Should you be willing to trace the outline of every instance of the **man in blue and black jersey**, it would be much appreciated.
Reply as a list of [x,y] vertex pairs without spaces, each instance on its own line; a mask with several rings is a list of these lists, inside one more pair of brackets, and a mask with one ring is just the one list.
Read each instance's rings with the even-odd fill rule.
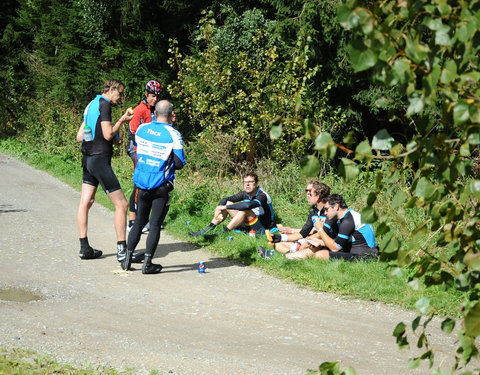
[[216,207],[212,221],[207,227],[201,230],[188,233],[192,236],[200,236],[205,234],[214,228],[230,216],[231,220],[223,229],[224,233],[230,231],[236,228],[247,231],[254,230],[256,234],[264,234],[266,229],[271,230],[274,226],[274,214],[272,201],[269,195],[259,187],[258,177],[255,173],[251,172],[245,175],[243,179],[244,186],[244,190],[232,196],[223,198]]
[[140,239],[142,231],[150,216],[150,228],[146,242],[145,258],[142,269],[142,274],[156,274],[162,271],[162,265],[151,263],[160,238],[160,233],[162,225],[169,208],[171,193],[174,187],[175,171],[181,169],[185,164],[182,136],[171,124],[174,116],[172,104],[166,100],[161,100],[156,104],[155,109],[156,120],[150,123],[141,124],[136,131],[135,138],[137,146],[137,162],[133,177],[133,182],[138,189],[137,204],[137,215],[128,237],[127,254],[121,265],[124,270],[128,270],[131,264],[133,253]]
[[[339,227],[337,236],[333,239],[328,236],[320,227],[320,222],[316,226],[320,234],[320,239],[312,239],[308,241],[310,243],[316,258],[325,259],[343,259],[349,261],[360,259],[367,259],[376,258],[379,252],[374,235],[373,227],[369,224],[362,223],[360,213],[348,208],[342,196],[337,194],[333,194],[329,196],[325,205],[326,214],[328,219],[337,219]],[[288,259],[302,259],[298,257],[299,253],[286,254]]]
[[[125,85],[120,81],[115,79],[109,79],[103,86],[102,93],[98,95],[89,103],[84,112],[83,121],[77,133],[77,141],[82,142],[81,149],[83,156],[82,160],[83,176],[80,201],[77,213],[77,222],[80,240],[80,250],[79,255],[81,259],[94,259],[102,256],[102,251],[92,248],[89,244],[87,234],[89,210],[93,204],[99,183],[112,202],[115,208],[114,223],[117,239],[117,258],[126,254],[126,215],[128,204],[119,182],[111,166],[111,160],[113,152],[113,142],[116,137],[123,122],[128,121],[133,117],[127,111],[113,126],[111,106],[119,103],[123,97]],[[86,128],[88,132],[84,133]]]

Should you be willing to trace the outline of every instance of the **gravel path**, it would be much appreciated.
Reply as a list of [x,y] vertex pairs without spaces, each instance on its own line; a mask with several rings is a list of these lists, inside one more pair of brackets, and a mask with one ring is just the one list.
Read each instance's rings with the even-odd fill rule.
[[[58,361],[79,364],[107,365],[120,369],[130,368],[137,374],[148,374],[152,368],[163,374],[304,374],[307,369],[316,369],[321,362],[341,360],[342,367],[353,365],[358,374],[373,374],[430,373],[424,368],[413,371],[405,370],[409,353],[398,351],[391,331],[399,321],[409,322],[416,314],[377,303],[369,303],[306,290],[273,278],[252,267],[246,267],[218,257],[163,233],[156,256],[165,269],[159,275],[142,275],[138,263],[133,271],[123,272],[115,258],[115,240],[112,212],[96,204],[90,212],[89,237],[92,246],[104,250],[104,256],[98,260],[83,261],[77,256],[79,245],[75,218],[79,193],[45,173],[36,170],[0,153],[0,236],[2,247],[0,251],[0,289],[12,288],[31,291],[40,295],[43,299],[26,303],[0,300],[0,346],[25,348],[52,355]],[[453,350],[453,338],[445,337],[436,329],[433,333],[435,345],[445,350]],[[197,261],[206,261],[207,274],[197,273]],[[144,235],[138,249],[144,248]]]

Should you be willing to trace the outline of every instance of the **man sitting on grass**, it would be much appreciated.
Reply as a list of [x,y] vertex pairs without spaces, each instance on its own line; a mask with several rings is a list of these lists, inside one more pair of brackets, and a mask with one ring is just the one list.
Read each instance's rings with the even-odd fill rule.
[[325,207],[327,219],[337,219],[339,223],[338,235],[333,239],[323,230],[321,220],[315,224],[320,235],[320,239],[309,239],[310,248],[310,252],[299,252],[287,254],[287,259],[306,259],[311,252],[316,258],[323,259],[343,259],[349,261],[361,259],[369,259],[378,257],[378,247],[376,243],[373,228],[370,224],[363,224],[361,221],[361,215],[356,211],[349,209],[342,196],[337,194],[333,194],[328,197]]
[[[325,184],[318,181],[309,181],[306,187],[306,194],[307,200],[311,206],[311,209],[304,226],[299,230],[288,227],[281,227],[279,231],[283,234],[273,234],[271,239],[274,244],[274,249],[281,253],[291,253],[303,250],[310,251],[309,244],[306,240],[310,238],[319,238],[319,234],[315,226],[316,222],[320,220],[324,220],[323,229],[330,237],[335,238],[337,234],[338,228],[336,219],[326,219],[324,205],[330,193],[330,188]],[[270,251],[260,246],[257,253],[264,259],[270,259]]]
[[206,228],[193,232],[189,232],[189,236],[200,236],[205,234],[214,228],[225,220],[227,216],[232,217],[228,225],[223,227],[223,232],[227,232],[236,228],[247,231],[254,230],[256,234],[264,234],[266,229],[270,229],[274,227],[274,215],[272,203],[270,196],[258,186],[258,176],[252,172],[246,174],[243,180],[244,186],[244,190],[232,196],[223,198],[219,203],[215,210],[211,223]]

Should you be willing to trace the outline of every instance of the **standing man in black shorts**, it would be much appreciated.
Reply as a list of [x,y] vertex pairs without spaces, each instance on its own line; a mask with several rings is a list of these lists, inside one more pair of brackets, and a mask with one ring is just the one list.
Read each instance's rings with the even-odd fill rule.
[[[93,204],[99,182],[114,205],[115,209],[114,222],[117,240],[117,258],[126,256],[126,216],[128,204],[117,178],[111,167],[111,159],[113,152],[113,142],[123,122],[128,121],[133,117],[126,112],[113,126],[112,121],[111,106],[119,103],[124,94],[124,84],[118,80],[112,79],[105,82],[101,95],[97,95],[88,105],[84,112],[82,124],[77,133],[77,141],[82,143],[81,149],[83,154],[82,162],[83,172],[83,177],[80,202],[77,213],[77,220],[80,242],[79,258],[84,259],[94,259],[102,256],[102,251],[92,248],[89,244],[87,235],[89,210]],[[86,125],[91,134],[90,138],[84,139],[86,134],[84,130]]]
[[242,229],[247,231],[254,230],[256,234],[264,234],[265,230],[274,228],[274,214],[272,201],[269,195],[259,187],[258,177],[255,173],[251,172],[245,175],[243,179],[244,186],[244,190],[232,196],[223,198],[216,207],[212,221],[206,228],[195,232],[188,232],[192,236],[202,236],[225,220],[227,216],[231,217],[230,223],[222,229],[225,233],[236,228]]

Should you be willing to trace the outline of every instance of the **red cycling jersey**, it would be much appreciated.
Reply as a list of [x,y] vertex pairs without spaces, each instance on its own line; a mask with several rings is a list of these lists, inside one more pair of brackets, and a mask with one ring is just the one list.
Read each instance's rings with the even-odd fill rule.
[[133,141],[135,145],[136,150],[135,138],[135,134],[140,124],[153,122],[154,118],[154,107],[150,106],[144,99],[134,108],[134,113],[132,118],[129,124],[129,140]]

